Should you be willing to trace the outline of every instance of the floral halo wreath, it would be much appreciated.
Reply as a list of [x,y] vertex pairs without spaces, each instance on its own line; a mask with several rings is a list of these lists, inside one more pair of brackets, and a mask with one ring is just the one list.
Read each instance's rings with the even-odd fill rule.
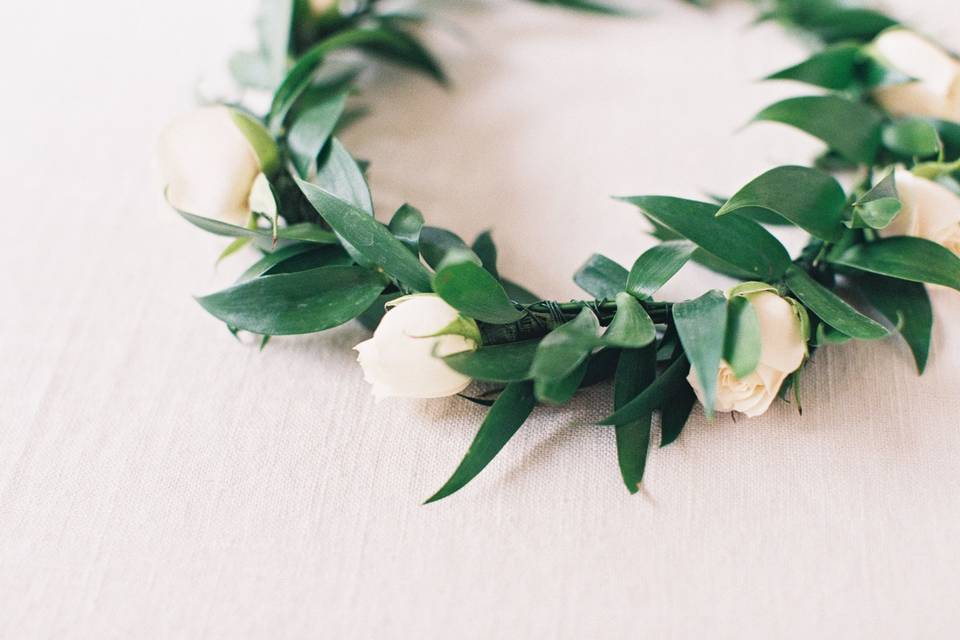
[[[661,447],[676,441],[698,399],[709,419],[716,411],[758,416],[777,398],[793,393],[799,406],[798,377],[812,350],[825,344],[886,338],[892,332],[835,294],[838,282],[872,305],[906,341],[922,374],[929,355],[933,314],[925,283],[960,290],[960,60],[879,11],[849,6],[841,0],[770,0],[761,6],[761,19],[778,21],[820,42],[819,52],[768,79],[801,81],[827,91],[784,100],[763,109],[754,119],[788,124],[821,139],[829,148],[812,167],[780,166],[760,175],[726,200],[708,202],[649,195],[621,198],[646,216],[659,243],[638,257],[630,270],[596,253],[573,277],[592,299],[560,303],[542,299],[499,274],[492,236],[484,232],[469,246],[452,231],[426,225],[419,210],[404,204],[385,224],[376,220],[362,162],[355,161],[334,134],[361,115],[349,100],[368,55],[405,65],[446,83],[442,68],[413,32],[422,15],[385,11],[378,0],[267,0],[260,18],[260,50],[235,55],[230,66],[244,99],[199,109],[174,120],[161,135],[159,154],[169,202],[185,219],[208,232],[234,238],[224,255],[250,244],[263,254],[230,288],[198,298],[200,304],[234,333],[243,330],[263,337],[318,332],[357,319],[375,333],[355,348],[375,395],[429,398],[461,394],[472,380],[495,384],[491,391],[467,399],[490,407],[475,439],[451,478],[428,502],[448,496],[463,487],[492,460],[538,405],[562,405],[585,387],[613,378],[613,413],[598,424],[614,427],[620,471],[629,491],[636,492],[643,477],[654,412],[660,412]],[[658,290],[691,260],[742,282],[725,293],[714,289],[693,300],[672,303],[653,299]],[[812,237],[796,259],[763,225],[795,225]],[[590,0],[535,0],[585,11],[626,13]],[[848,194],[829,171],[853,170],[855,185]],[[250,102],[270,90],[269,107],[257,111]]]

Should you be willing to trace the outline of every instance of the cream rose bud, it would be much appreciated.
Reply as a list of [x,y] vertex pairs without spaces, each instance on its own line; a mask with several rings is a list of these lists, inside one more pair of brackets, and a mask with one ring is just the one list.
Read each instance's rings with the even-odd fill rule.
[[[806,340],[800,320],[792,304],[770,290],[747,295],[759,320],[762,349],[759,364],[754,372],[742,379],[736,378],[726,362],[722,362],[718,375],[718,383],[715,410],[719,412],[740,412],[749,417],[759,416],[767,411],[787,377],[801,366],[807,354]],[[688,380],[701,402],[705,399],[695,374],[691,369]]]
[[308,0],[308,5],[312,14],[319,15],[331,10],[338,5],[338,0]]
[[931,180],[917,176],[903,168],[897,168],[895,174],[896,187],[902,204],[901,210],[891,224],[878,232],[881,237],[912,236],[924,238],[940,244],[944,246],[960,256],[960,198],[944,186]]
[[254,182],[260,172],[259,162],[245,136],[236,125],[229,109],[221,106],[201,108],[177,117],[162,131],[158,147],[159,167],[167,186],[167,198],[172,206],[183,211],[237,225],[245,225],[251,213],[249,201]]
[[883,61],[913,80],[902,84],[880,87],[873,93],[878,102],[892,114],[900,116],[926,116],[960,121],[960,62],[932,42],[906,29],[897,28],[883,32],[873,41],[873,49]]
[[[440,357],[475,349],[479,341],[479,331],[473,321],[462,319],[457,311],[436,295],[415,295],[400,299],[398,304],[387,311],[371,339],[355,346],[366,381],[373,385],[373,393],[379,399],[388,397],[431,398],[454,395],[467,387],[471,379],[449,368]],[[468,327],[476,339],[454,334],[436,335],[458,324]]]

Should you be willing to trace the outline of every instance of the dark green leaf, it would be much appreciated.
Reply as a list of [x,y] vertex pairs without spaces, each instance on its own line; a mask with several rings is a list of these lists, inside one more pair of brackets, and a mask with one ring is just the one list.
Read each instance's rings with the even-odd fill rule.
[[728,309],[726,333],[723,351],[723,358],[728,364],[736,377],[741,380],[754,372],[760,360],[762,346],[759,320],[753,306],[745,296],[735,296],[728,302]]
[[414,255],[381,224],[367,213],[331,194],[319,187],[298,179],[299,185],[304,194],[316,210],[334,230],[370,262],[414,291],[427,292],[432,290],[430,274]]
[[555,406],[559,406],[569,402],[583,383],[589,366],[589,358],[580,363],[575,369],[565,376],[557,380],[535,379],[535,395],[538,401]]
[[753,221],[737,216],[715,217],[719,207],[711,204],[665,196],[637,196],[622,199],[639,207],[646,216],[693,242],[706,252],[723,262],[750,274],[752,278],[767,281],[775,281],[781,277],[790,263],[790,257],[783,245],[763,227]]
[[518,303],[525,304],[531,304],[542,300],[543,298],[530,291],[518,284],[503,278],[502,283],[510,299]]
[[653,342],[656,338],[656,328],[649,315],[640,303],[628,293],[622,292],[616,295],[617,310],[613,319],[602,339],[605,345],[627,348],[641,348]]
[[582,289],[599,300],[606,299],[613,299],[616,294],[625,290],[628,273],[626,269],[617,263],[600,254],[593,254],[588,260],[577,272],[573,278],[575,283]]
[[[616,425],[615,429],[618,461],[622,478],[631,494],[638,492],[643,478],[650,440],[652,411],[634,421]],[[642,349],[626,349],[621,352],[615,379],[614,398],[615,409],[619,409],[635,398],[654,381],[656,374],[656,348],[654,344]]]
[[529,379],[529,374],[540,339],[498,345],[484,346],[476,350],[457,353],[444,358],[445,363],[455,370],[471,378],[489,382],[514,382]]
[[597,342],[599,331],[599,322],[593,312],[585,308],[572,320],[555,329],[542,340],[537,350],[530,373],[536,382],[538,396],[545,385],[562,380],[575,371],[586,359]]
[[681,356],[670,365],[645,391],[609,416],[597,423],[610,426],[629,422],[640,419],[645,415],[672,402],[678,385],[686,385],[686,378],[689,371],[689,363],[685,357]]
[[497,250],[489,231],[483,231],[475,240],[471,248],[476,255],[480,258],[482,266],[495,277],[499,279],[499,275],[497,269]]
[[923,284],[864,273],[856,276],[856,283],[869,302],[894,325],[907,343],[912,352],[919,372],[924,372],[929,356],[932,335],[933,315],[930,299]]
[[447,79],[440,65],[429,51],[413,36],[400,28],[395,23],[382,22],[380,26],[368,26],[339,32],[316,47],[324,52],[346,48],[356,48],[395,63],[410,67],[427,74],[441,84],[446,85]]
[[482,424],[478,433],[462,461],[449,480],[438,492],[428,499],[426,503],[434,502],[450,495],[459,490],[480,473],[501,450],[527,419],[536,403],[531,382],[516,382],[508,384],[488,413]]
[[663,404],[661,415],[661,436],[660,447],[665,447],[675,442],[680,435],[696,402],[696,395],[685,379],[681,379],[675,383],[673,390],[667,392],[668,401]]
[[307,178],[321,150],[330,138],[343,111],[347,97],[346,93],[332,95],[327,100],[321,101],[300,113],[290,126],[286,140],[294,163],[301,177]]
[[884,146],[898,154],[910,157],[925,158],[939,154],[943,146],[937,129],[929,120],[913,118],[890,123],[883,128],[882,139]]
[[[456,250],[469,250],[465,242],[456,234],[445,229],[428,226],[423,226],[420,232],[419,241],[419,250],[425,261],[431,268],[437,269],[449,252]],[[479,257],[475,260],[479,263]]]
[[449,252],[441,264],[433,279],[433,290],[449,304],[466,316],[480,321],[495,324],[504,324],[514,322],[524,317],[526,312],[518,310],[508,297],[502,285],[487,271],[475,261],[476,256],[472,252],[456,250]]
[[373,212],[373,205],[370,191],[362,172],[356,162],[338,139],[332,138],[321,159],[317,174],[312,183],[329,193],[348,203],[372,216]]
[[734,212],[762,209],[779,215],[819,238],[829,241],[836,240],[841,230],[842,214],[846,204],[846,196],[841,186],[832,176],[815,169],[798,166],[781,166],[768,171],[755,179],[741,189],[719,209],[716,215],[721,216]]
[[[242,227],[182,211],[177,210],[178,214],[182,216],[185,220],[206,231],[218,235],[230,237],[244,237],[271,241],[272,237],[271,229]],[[337,238],[334,234],[317,225],[306,223],[302,223],[278,228],[278,238],[288,240],[296,240],[320,244],[337,244]]]
[[268,254],[252,265],[238,278],[237,282],[243,282],[260,276],[299,271],[325,266],[342,266],[350,264],[350,258],[339,246],[331,245],[320,246],[308,243],[298,243],[277,250]]
[[704,408],[708,417],[712,415],[717,388],[717,379],[720,363],[724,352],[727,318],[727,301],[722,292],[714,290],[707,293],[697,299],[673,305],[673,316],[676,328],[685,352],[694,370],[704,395]]
[[415,256],[419,255],[420,234],[424,224],[424,217],[418,209],[408,204],[403,204],[395,213],[388,225],[390,232],[408,248]]
[[787,99],[765,108],[754,119],[760,121],[775,121],[796,127],[824,141],[831,148],[853,162],[871,164],[876,157],[880,141],[880,126],[884,118],[878,111],[864,104],[834,95],[800,97]]
[[643,253],[634,263],[629,273],[626,284],[626,291],[639,298],[650,298],[680,270],[693,255],[696,250],[696,244],[683,240],[663,242]]
[[232,327],[265,335],[282,335],[318,332],[344,323],[354,318],[370,306],[387,285],[385,279],[377,273],[356,266],[331,266],[292,273],[260,277],[197,299],[206,310]]
[[800,268],[792,267],[787,272],[785,282],[789,289],[801,302],[824,322],[841,332],[851,337],[866,340],[879,339],[887,336],[888,332],[884,327],[868,317],[860,313],[831,291],[817,282]]
[[890,224],[902,208],[896,188],[894,171],[890,170],[887,175],[855,203],[855,209],[857,216],[865,225],[875,229],[882,229]]
[[845,43],[833,46],[815,54],[803,62],[799,64],[770,75],[767,79],[788,80],[793,80],[833,90],[844,90],[855,84],[857,79],[856,74],[861,47],[855,44]]
[[315,74],[323,62],[326,52],[321,45],[305,53],[289,71],[283,81],[274,93],[273,100],[269,111],[268,118],[271,130],[276,133],[282,129],[283,121],[299,96],[309,87]]
[[631,12],[624,8],[619,7],[609,3],[596,0],[532,0],[535,2],[545,5],[551,5],[591,13],[595,13],[607,15],[621,15],[619,16],[631,15]]
[[884,239],[871,243],[855,245],[847,249],[837,256],[829,256],[830,262],[859,270],[909,281],[937,284],[960,290],[960,258],[941,245],[925,239],[905,236]]

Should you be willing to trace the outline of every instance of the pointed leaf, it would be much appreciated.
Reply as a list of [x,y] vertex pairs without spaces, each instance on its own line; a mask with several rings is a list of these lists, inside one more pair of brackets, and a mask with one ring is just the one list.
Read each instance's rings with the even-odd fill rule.
[[787,272],[785,283],[801,303],[827,324],[850,337],[865,340],[881,339],[890,334],[883,326],[859,312],[831,291],[820,284],[800,268],[792,267]]
[[842,214],[846,204],[846,196],[841,186],[833,177],[816,169],[798,166],[781,166],[768,171],[752,181],[740,190],[720,208],[716,215],[721,216],[731,213],[761,209],[777,214],[819,238],[829,241],[836,240],[842,229],[841,224]]
[[474,440],[462,461],[451,477],[440,490],[428,499],[425,503],[431,503],[446,497],[461,489],[482,471],[493,459],[519,429],[529,416],[536,404],[533,392],[533,385],[529,382],[515,382],[507,385],[491,408],[483,422]]
[[646,216],[698,245],[702,249],[718,259],[750,274],[755,280],[774,281],[781,277],[790,263],[790,257],[783,245],[762,226],[746,218],[736,216],[714,217],[720,207],[711,204],[665,196],[638,196],[621,199],[639,207]]
[[482,266],[495,277],[499,279],[499,275],[497,269],[497,250],[489,231],[483,231],[475,240],[471,248],[476,255],[480,258]]
[[210,295],[197,298],[198,302],[210,313],[234,328],[265,335],[285,335],[318,332],[344,323],[356,317],[375,301],[387,284],[380,274],[355,266],[331,266],[292,273],[266,276],[248,281]]
[[421,212],[416,208],[408,204],[403,204],[395,213],[391,219],[388,226],[391,233],[406,246],[415,256],[419,254],[419,242],[421,231],[424,225],[424,218]]
[[727,301],[722,292],[713,290],[696,299],[673,305],[673,316],[676,328],[685,352],[694,370],[704,395],[705,411],[708,417],[712,415],[717,389],[717,379],[719,368],[724,351],[727,319]]
[[495,324],[504,324],[514,322],[524,317],[526,313],[518,309],[510,300],[501,284],[487,271],[475,261],[476,257],[471,251],[451,251],[443,261],[433,279],[433,290],[449,304],[466,316],[484,322]]
[[852,162],[870,164],[876,157],[880,141],[880,126],[884,118],[878,111],[861,103],[834,95],[800,97],[787,99],[770,106],[759,113],[753,120],[778,122],[796,127],[824,141],[830,147]]
[[681,379],[675,385],[672,391],[668,392],[669,400],[663,405],[661,415],[661,438],[660,447],[666,447],[678,439],[685,425],[696,402],[696,395],[685,379]]
[[626,269],[612,260],[600,254],[593,254],[585,264],[578,270],[573,279],[578,286],[598,300],[613,299],[616,294],[625,290],[628,273]]
[[617,310],[611,323],[602,338],[603,345],[628,348],[641,348],[653,342],[656,338],[656,328],[649,315],[640,303],[628,293],[622,292],[616,295]]
[[514,382],[530,379],[529,374],[540,339],[535,339],[512,343],[484,346],[476,350],[463,352],[444,357],[444,362],[453,369],[471,378],[489,382]]
[[686,378],[689,371],[689,363],[685,357],[681,356],[656,378],[654,382],[635,398],[606,418],[596,424],[610,426],[627,423],[641,418],[645,415],[672,402],[676,388],[681,384],[686,385]]
[[370,262],[414,291],[427,292],[432,290],[430,274],[414,255],[381,224],[365,211],[359,209],[317,186],[301,180],[297,181],[304,194],[319,214],[334,230]]
[[833,46],[815,54],[803,62],[768,76],[769,80],[792,80],[834,90],[845,90],[855,83],[857,79],[856,74],[861,47],[855,44],[844,43]]
[[924,372],[929,357],[932,335],[933,315],[930,298],[923,284],[863,273],[856,276],[856,283],[869,302],[895,326],[910,348],[920,374]]
[[[618,460],[622,478],[631,494],[638,492],[643,478],[650,440],[652,412],[635,421],[616,425],[615,430]],[[615,409],[619,409],[635,398],[654,381],[656,374],[656,349],[653,344],[641,349],[626,349],[621,352],[616,373],[614,395]]]
[[330,138],[343,112],[347,97],[346,93],[339,93],[317,103],[299,113],[292,123],[287,134],[287,146],[300,176],[306,179],[321,150]]
[[729,301],[725,342],[724,343],[723,358],[728,364],[736,377],[741,380],[754,372],[760,360],[762,347],[759,320],[753,306],[745,296],[733,296]]
[[635,262],[630,271],[626,285],[626,290],[638,298],[649,298],[673,277],[686,263],[693,255],[696,250],[696,244],[683,240],[662,242],[643,253]]
[[830,256],[830,262],[859,270],[909,281],[937,284],[960,290],[960,257],[941,245],[925,239],[905,236],[899,236],[868,243],[856,245],[847,249],[837,256]]

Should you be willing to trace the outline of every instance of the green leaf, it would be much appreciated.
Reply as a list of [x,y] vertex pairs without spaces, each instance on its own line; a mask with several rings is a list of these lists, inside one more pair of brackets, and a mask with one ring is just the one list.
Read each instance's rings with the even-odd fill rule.
[[252,238],[246,237],[239,237],[230,242],[219,255],[216,261],[217,265],[226,258],[236,253],[251,243]]
[[311,182],[331,194],[372,216],[373,212],[373,205],[369,187],[357,163],[338,139],[332,138],[325,150],[318,169],[316,177]]
[[727,301],[722,292],[713,290],[694,300],[673,305],[673,316],[676,328],[687,357],[691,363],[704,394],[704,408],[708,417],[712,416],[717,389],[717,379],[719,368],[724,351],[727,319]]
[[515,382],[507,385],[489,411],[463,460],[450,478],[440,490],[428,499],[425,503],[431,503],[446,497],[461,489],[482,471],[519,429],[529,416],[536,404],[532,384],[528,382]]
[[856,284],[867,300],[895,326],[910,348],[920,374],[924,372],[929,356],[932,336],[933,314],[930,298],[923,284],[863,273],[856,276]]
[[424,217],[418,209],[408,204],[404,204],[395,212],[388,225],[390,232],[408,248],[415,256],[419,256],[419,244],[421,231],[424,225]]
[[883,128],[882,141],[885,147],[894,152],[903,156],[922,158],[938,155],[943,147],[937,128],[928,120],[915,118],[897,121],[889,124]]
[[535,2],[545,5],[551,5],[584,12],[601,14],[605,15],[626,16],[633,14],[628,10],[608,3],[595,0],[532,0]]
[[588,370],[590,357],[578,365],[575,369],[565,376],[556,380],[540,379],[535,380],[535,395],[538,401],[555,406],[559,406],[569,402],[583,383]]
[[648,387],[638,396],[606,418],[596,424],[610,426],[628,423],[639,419],[655,410],[666,406],[672,401],[678,385],[687,385],[686,378],[689,371],[689,362],[682,356],[677,359]]
[[260,122],[247,114],[230,108],[230,114],[237,127],[243,134],[252,148],[260,166],[262,172],[269,177],[273,175],[282,168],[278,148],[273,136],[268,132]]
[[[616,425],[615,430],[618,461],[622,478],[630,493],[634,494],[638,491],[644,474],[650,440],[652,412],[634,421]],[[614,393],[615,409],[619,409],[635,398],[654,381],[656,374],[656,348],[654,344],[642,349],[624,349],[620,356],[616,373]]]
[[497,269],[497,250],[489,231],[483,231],[475,240],[471,248],[479,258],[483,267],[496,278],[499,279],[499,275]]
[[854,205],[857,216],[865,225],[875,229],[882,229],[890,224],[902,208],[896,188],[895,179],[895,172],[891,169],[884,178],[879,181],[874,187],[860,198]]
[[305,271],[260,277],[207,296],[197,298],[198,302],[210,313],[234,328],[265,335],[286,335],[318,332],[344,323],[356,317],[373,303],[387,285],[385,279],[377,273],[355,266],[330,266]]
[[834,95],[800,97],[787,99],[766,108],[755,117],[754,121],[773,121],[793,126],[820,139],[847,159],[857,163],[872,164],[876,157],[880,141],[880,126],[884,118],[878,111],[864,104]]
[[281,130],[284,120],[298,98],[310,85],[315,74],[323,62],[326,52],[321,45],[306,52],[289,71],[274,93],[273,99],[268,114],[268,121],[271,131],[278,134]]
[[626,269],[617,263],[600,254],[593,254],[588,260],[576,273],[573,278],[574,282],[582,289],[598,300],[613,299],[616,294],[625,290],[628,273]]
[[639,298],[643,299],[650,298],[682,268],[693,255],[696,250],[696,245],[690,241],[679,240],[663,242],[644,252],[634,263],[629,273],[626,284],[626,291]]
[[856,83],[858,62],[861,54],[861,48],[858,44],[843,43],[828,48],[815,54],[800,64],[782,70],[767,77],[768,80],[792,80],[834,90],[845,90]]
[[801,302],[825,323],[845,334],[856,339],[870,340],[883,338],[890,334],[883,326],[859,312],[831,291],[817,282],[800,268],[792,267],[787,272],[785,283],[791,291]]
[[883,31],[897,24],[895,20],[886,15],[874,10],[854,7],[841,7],[828,11],[823,12],[802,26],[814,33],[826,42],[855,39],[859,41],[870,41]]
[[656,328],[649,315],[640,303],[628,293],[622,292],[616,295],[617,310],[613,319],[602,338],[603,345],[630,348],[641,348],[655,341],[656,337]]
[[697,244],[702,249],[719,260],[747,273],[753,278],[768,281],[775,281],[781,278],[790,263],[790,257],[783,245],[762,226],[746,218],[735,216],[715,217],[719,207],[706,203],[665,196],[638,196],[621,199],[640,208],[645,215],[661,225]]
[[538,398],[548,384],[560,381],[569,376],[585,361],[598,340],[599,322],[593,312],[585,308],[572,320],[553,330],[543,339],[538,347],[530,373],[536,383],[536,390]]
[[[456,234],[448,230],[436,227],[425,226],[420,230],[419,243],[419,251],[428,265],[436,270],[451,251],[470,251],[465,242]],[[479,256],[475,262],[480,263]]]
[[670,399],[662,406],[661,419],[661,436],[660,447],[666,447],[678,439],[696,402],[696,395],[685,379],[681,379],[675,383],[674,388],[666,394]]
[[485,346],[475,350],[463,352],[444,357],[445,363],[453,369],[473,379],[490,382],[515,382],[530,379],[530,371],[540,339],[495,345]]
[[441,66],[434,57],[414,36],[398,27],[395,23],[384,21],[378,26],[366,26],[339,32],[315,47],[321,54],[342,48],[356,48],[384,59],[423,72],[442,85],[447,85],[447,78]]
[[816,169],[798,166],[782,166],[770,170],[758,177],[742,188],[720,208],[716,215],[719,217],[729,213],[762,209],[779,215],[819,238],[828,241],[836,240],[842,230],[841,221],[846,199],[843,189],[833,177]]
[[443,261],[433,279],[433,290],[449,304],[466,316],[482,322],[494,324],[504,324],[514,322],[526,316],[525,312],[517,309],[514,303],[510,301],[502,285],[487,271],[475,261],[475,255],[468,251],[450,251]]
[[[242,227],[179,210],[176,210],[178,214],[192,224],[210,233],[217,235],[231,237],[241,237],[264,240],[268,242],[272,241],[271,229]],[[286,240],[296,240],[320,244],[337,244],[337,239],[335,235],[319,226],[309,223],[302,223],[278,228],[278,238]]]
[[298,184],[306,197],[322,218],[343,238],[369,262],[414,291],[425,292],[432,291],[430,274],[415,256],[380,223],[367,213],[346,202],[317,186],[299,179]]
[[754,372],[760,361],[762,346],[759,320],[753,306],[746,296],[734,296],[729,299],[726,332],[723,350],[723,358],[728,364],[736,377],[741,380]]
[[543,298],[530,291],[518,284],[503,278],[502,283],[510,299],[521,304],[531,304],[543,300]]
[[960,258],[941,245],[925,239],[906,236],[899,236],[864,244],[854,245],[836,256],[828,256],[831,263],[903,280],[942,285],[960,291]]
[[268,254],[252,265],[238,278],[237,282],[244,282],[260,276],[294,272],[326,266],[345,266],[351,263],[350,257],[345,253],[341,247],[333,245],[324,245],[320,246],[308,243],[298,243],[277,250]]
[[302,178],[308,177],[321,151],[332,135],[343,112],[347,97],[347,93],[340,93],[329,97],[305,110],[294,119],[287,134],[287,146],[291,154],[294,165]]

